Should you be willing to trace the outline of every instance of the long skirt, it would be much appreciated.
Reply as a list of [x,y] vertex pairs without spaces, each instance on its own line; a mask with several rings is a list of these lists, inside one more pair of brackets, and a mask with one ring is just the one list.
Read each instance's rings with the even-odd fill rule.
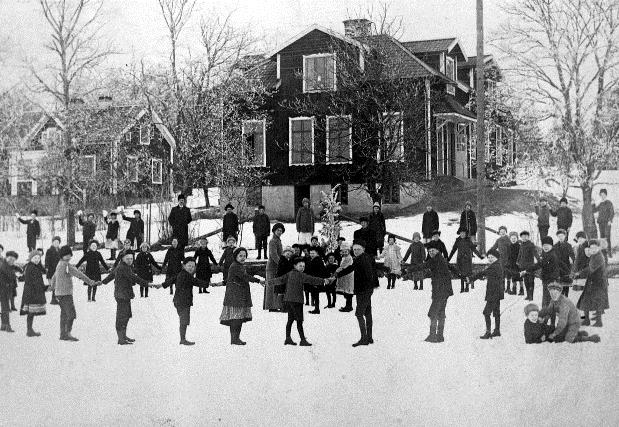
[[243,322],[248,322],[252,320],[251,307],[240,307],[228,306],[224,305],[220,317],[220,323],[223,325],[229,326],[232,320],[240,320]]
[[37,316],[46,314],[46,305],[45,303],[43,304],[25,304],[21,307],[20,312],[21,315],[32,315]]
[[279,295],[274,292],[274,284],[269,283],[276,275],[276,271],[270,270],[266,270],[266,283],[264,289],[263,310],[282,309],[283,305],[282,303],[283,299],[283,295]]

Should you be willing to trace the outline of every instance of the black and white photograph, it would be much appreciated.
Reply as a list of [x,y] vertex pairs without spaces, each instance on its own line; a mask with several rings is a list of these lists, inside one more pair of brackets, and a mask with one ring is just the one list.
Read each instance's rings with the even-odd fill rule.
[[528,426],[614,426],[619,424],[619,313],[614,309],[619,300],[619,158],[619,0],[64,0],[0,0],[0,380],[3,385],[0,426]]

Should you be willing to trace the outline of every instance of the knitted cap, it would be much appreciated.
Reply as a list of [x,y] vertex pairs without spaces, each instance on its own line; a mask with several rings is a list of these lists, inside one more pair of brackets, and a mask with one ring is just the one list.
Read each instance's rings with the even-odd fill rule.
[[28,261],[31,261],[33,257],[37,255],[39,256],[41,255],[39,251],[38,253],[38,250],[32,250],[28,255]]
[[431,236],[437,235],[440,236],[441,234],[442,233],[438,230],[434,230],[431,232]]
[[559,202],[561,203],[565,203],[567,204],[568,202],[566,198],[564,197],[562,197]]
[[529,313],[533,311],[535,311],[539,312],[540,310],[538,305],[534,303],[528,303],[524,308],[524,312],[527,317]]
[[578,232],[577,232],[575,237],[578,239],[579,238],[584,238],[586,239],[587,237],[584,231],[580,231]]
[[501,226],[500,226],[498,230],[499,230],[499,233],[502,229],[505,230],[506,233],[507,231],[507,227],[503,225]]
[[553,289],[562,291],[563,287],[560,283],[556,282],[553,282],[548,285],[547,286],[548,290],[552,290]]
[[556,235],[562,234],[564,235],[568,234],[566,232],[566,230],[562,229],[558,229]]
[[286,246],[285,248],[284,246],[282,253],[290,252],[290,253],[294,252],[291,246]]
[[59,250],[59,254],[60,258],[62,258],[67,255],[73,255],[71,247],[67,245],[63,245]]
[[516,236],[514,237],[518,237],[518,233],[514,231],[513,231],[509,233],[509,237]]
[[294,258],[292,262],[293,262],[293,265],[296,265],[301,262],[305,262],[305,258],[300,256],[298,256]]
[[545,237],[541,239],[541,244],[543,245],[547,244],[549,245],[553,245],[554,243],[552,237],[549,236],[545,236]]

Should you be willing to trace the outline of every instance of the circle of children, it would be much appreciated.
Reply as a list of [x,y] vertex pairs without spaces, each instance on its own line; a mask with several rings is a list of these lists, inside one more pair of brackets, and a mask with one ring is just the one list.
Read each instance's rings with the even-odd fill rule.
[[[55,237],[43,260],[42,250],[34,249],[41,230],[34,211],[27,221],[18,216],[20,222],[27,224],[28,261],[22,270],[15,265],[18,255],[10,250],[0,260],[0,297],[2,313],[2,331],[13,332],[8,317],[14,310],[18,274],[25,280],[20,312],[27,320],[27,337],[41,336],[33,328],[33,317],[46,314],[46,291],[52,290],[52,304],[60,305],[60,341],[79,341],[71,333],[76,314],[73,298],[73,277],[88,285],[87,301],[95,301],[97,287],[115,280],[114,297],[117,303],[116,328],[119,345],[132,344],[135,340],[126,336],[135,284],[140,285],[140,297],[148,297],[148,287],[169,287],[179,318],[180,345],[194,345],[186,337],[193,297],[192,287],[198,287],[200,293],[207,293],[212,274],[211,263],[222,267],[226,289],[220,323],[230,328],[231,345],[246,345],[240,338],[242,323],[252,320],[250,281],[264,285],[264,310],[287,313],[285,345],[297,345],[290,334],[295,321],[302,346],[310,346],[303,329],[304,305],[313,305],[312,314],[320,314],[319,293],[327,293],[327,308],[334,308],[337,294],[343,295],[346,304],[338,310],[345,313],[353,310],[353,294],[356,298],[356,313],[361,337],[352,347],[374,344],[371,296],[378,283],[377,258],[383,260],[388,289],[393,289],[400,276],[413,281],[413,290],[423,291],[425,277],[431,278],[430,332],[425,341],[439,343],[444,341],[445,311],[449,297],[453,295],[452,276],[461,279],[461,294],[473,289],[476,279],[487,278],[484,313],[486,329],[481,339],[500,337],[500,303],[505,294],[525,296],[525,300],[533,301],[535,273],[539,269],[543,288],[542,309],[533,303],[526,304],[524,332],[526,343],[600,341],[599,337],[580,330],[581,325],[590,325],[589,312],[595,312],[593,327],[602,327],[602,315],[608,307],[606,259],[609,242],[588,239],[584,232],[577,232],[575,249],[567,240],[573,217],[566,199],[561,199],[558,209],[552,210],[544,199],[536,207],[542,246],[541,251],[530,241],[530,231],[510,232],[503,225],[499,230],[500,237],[487,253],[489,266],[473,274],[472,255],[483,258],[476,246],[477,222],[471,203],[467,202],[461,215],[458,236],[449,254],[440,237],[438,213],[429,205],[424,213],[421,234],[415,231],[412,243],[403,257],[394,235],[387,235],[384,216],[377,202],[369,216],[360,218],[361,228],[355,231],[352,245],[339,236],[336,249],[327,254],[314,233],[315,218],[308,199],[304,199],[296,217],[297,244],[282,248],[281,236],[286,231],[282,223],[272,225],[261,205],[252,223],[259,260],[263,251],[266,261],[266,280],[256,278],[246,271],[247,249],[236,246],[239,222],[232,205],[228,203],[223,220],[223,240],[227,244],[218,263],[202,238],[193,257],[185,257],[185,247],[188,243],[188,224],[193,220],[184,195],[178,195],[178,206],[172,207],[168,220],[172,229],[172,243],[161,266],[153,259],[147,243],[143,243],[144,224],[137,210],[134,217],[121,216],[131,224],[123,247],[117,257],[119,224],[116,213],[103,212],[108,226],[105,245],[115,263],[110,271],[101,254],[95,236],[94,214],[78,214],[84,237],[84,255],[75,266],[71,265],[72,250]],[[601,190],[602,203],[595,207],[602,237],[609,238],[613,212],[612,204],[606,200],[606,190]],[[587,278],[576,307],[567,295],[571,286],[577,287],[574,278]],[[547,235],[550,215],[557,216],[557,241]],[[153,285],[153,268],[167,273],[163,285]],[[101,269],[110,274],[102,280]],[[457,252],[455,265],[448,264]],[[491,315],[496,322],[491,332]],[[79,269],[85,263],[85,272]]]

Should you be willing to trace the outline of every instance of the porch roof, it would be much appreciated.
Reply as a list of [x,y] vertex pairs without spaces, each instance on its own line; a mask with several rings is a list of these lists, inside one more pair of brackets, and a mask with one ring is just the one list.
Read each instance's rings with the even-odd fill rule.
[[476,120],[476,114],[466,108],[451,95],[445,95],[445,97],[436,104],[434,116],[457,122],[472,122]]

